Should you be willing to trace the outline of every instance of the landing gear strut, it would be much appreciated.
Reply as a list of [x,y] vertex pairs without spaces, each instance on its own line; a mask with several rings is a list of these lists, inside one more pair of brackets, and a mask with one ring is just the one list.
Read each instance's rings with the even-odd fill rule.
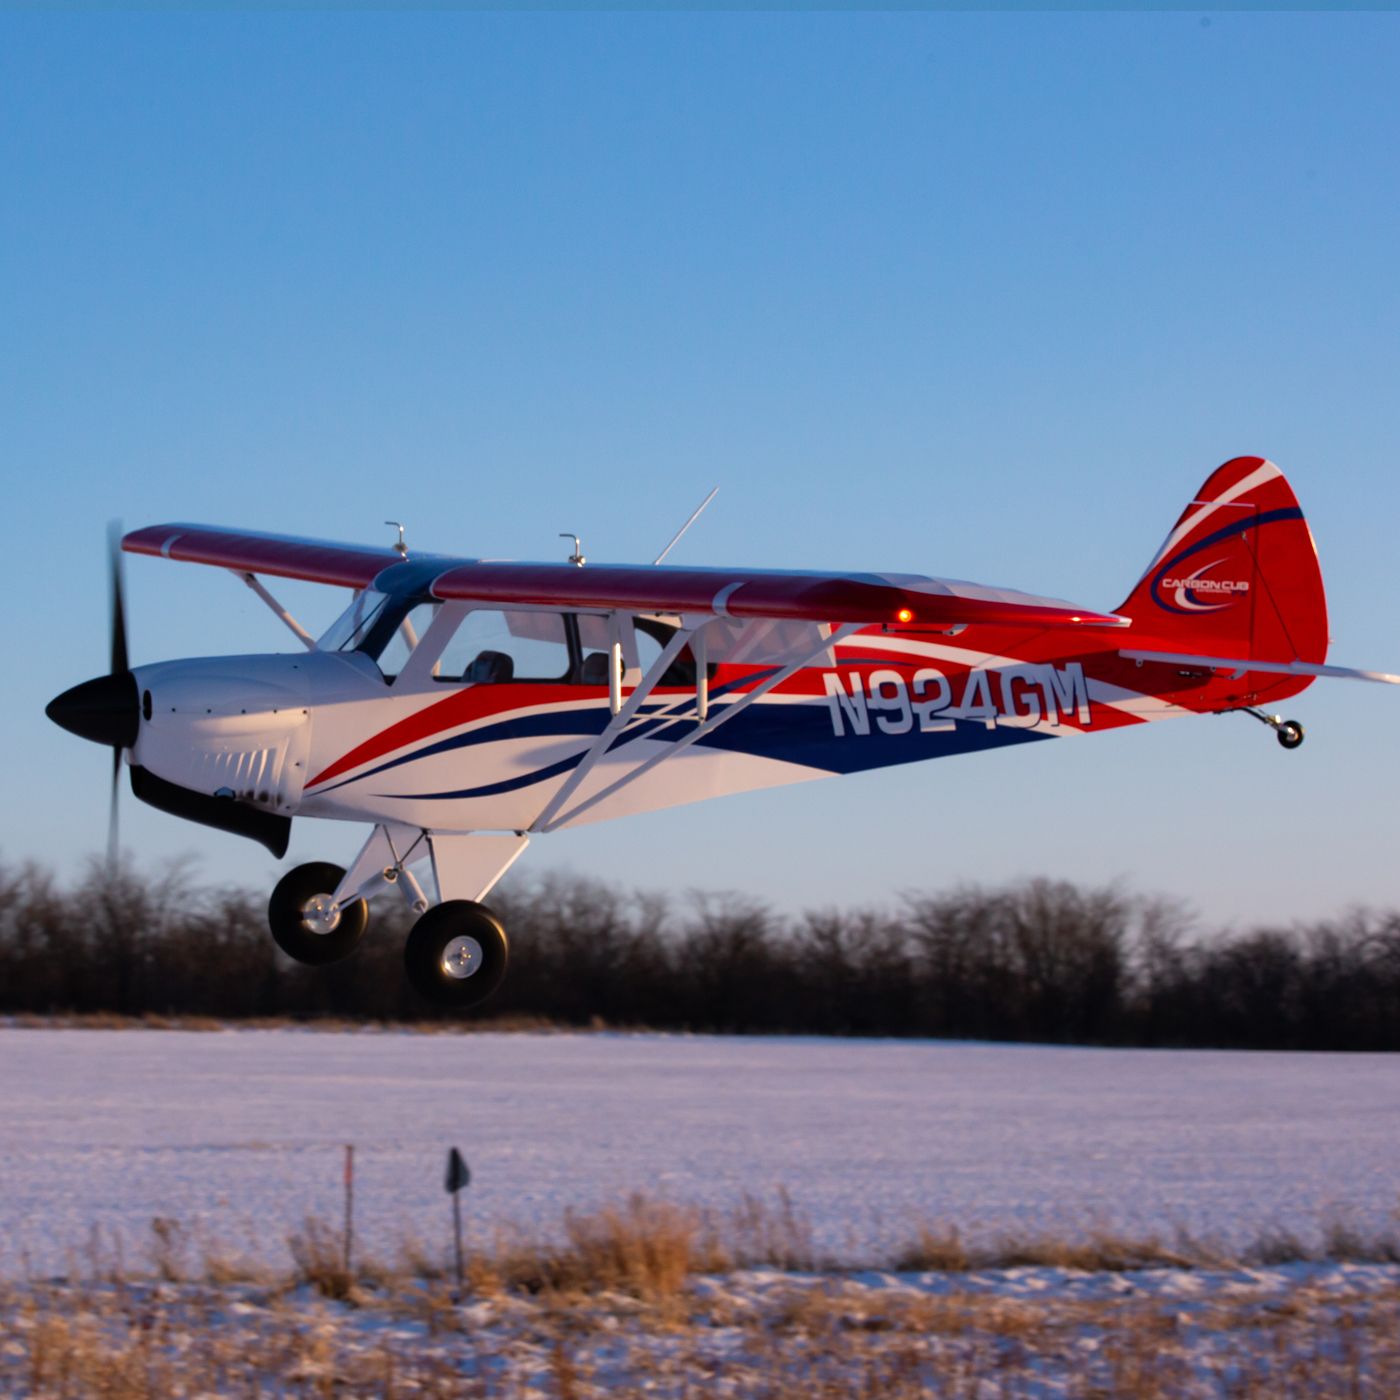
[[[368,900],[395,889],[418,917],[404,948],[406,974],[415,991],[429,1001],[460,1010],[479,1005],[495,992],[507,974],[508,948],[504,927],[492,911],[478,902],[523,851],[529,840],[527,833],[437,833],[390,824],[377,826],[348,871],[320,862],[297,866],[279,881],[269,903],[269,921],[275,941],[286,954],[303,963],[324,965],[348,956],[361,941],[368,923]],[[440,903],[432,907],[409,865],[431,855]]]
[[1274,729],[1278,741],[1283,748],[1291,750],[1300,746],[1304,742],[1305,734],[1303,726],[1295,720],[1288,720],[1276,715],[1272,715],[1253,707],[1247,707],[1242,711]]

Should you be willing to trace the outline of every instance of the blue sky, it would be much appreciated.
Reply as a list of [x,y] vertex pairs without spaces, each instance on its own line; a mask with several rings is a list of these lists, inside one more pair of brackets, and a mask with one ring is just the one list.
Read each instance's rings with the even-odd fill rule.
[[[1314,527],[1328,584],[1336,661],[1400,670],[1397,283],[1400,17],[1384,14],[907,14],[7,13],[0,15],[0,415],[13,615],[3,714],[9,739],[0,853],[72,870],[104,843],[106,756],[48,725],[41,707],[56,691],[105,667],[104,523],[191,519],[373,541],[398,517],[416,546],[475,555],[553,558],[572,529],[594,559],[650,559],[713,483],[723,489],[674,562],[910,570],[1004,583],[1108,608],[1121,600],[1185,501],[1215,465],[1236,453],[1269,454],[1290,476]],[[539,840],[525,860],[650,888],[724,885],[792,906],[885,900],[901,889],[1041,872],[1179,894],[1213,920],[1318,915],[1355,902],[1400,905],[1392,795],[1400,769],[1400,693],[1331,682],[1291,702],[1310,739],[1290,755],[1247,718],[1205,719],[731,799]],[[247,592],[219,572],[137,559],[129,567],[133,659],[283,648],[283,633]],[[271,885],[278,868],[260,849],[127,803],[123,841],[141,861],[190,851],[207,877]],[[349,860],[357,829],[305,823],[291,854]],[[312,624],[338,609],[340,594],[287,590]]]

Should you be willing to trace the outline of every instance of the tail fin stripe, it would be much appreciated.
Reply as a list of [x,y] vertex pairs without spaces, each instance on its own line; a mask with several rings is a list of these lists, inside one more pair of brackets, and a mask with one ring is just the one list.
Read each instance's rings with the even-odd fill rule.
[[1181,539],[1185,537],[1203,520],[1217,509],[1232,502],[1256,487],[1281,475],[1281,471],[1273,462],[1265,460],[1255,471],[1250,473],[1216,499],[1197,503],[1201,508],[1185,516],[1167,538],[1149,569],[1157,564]]

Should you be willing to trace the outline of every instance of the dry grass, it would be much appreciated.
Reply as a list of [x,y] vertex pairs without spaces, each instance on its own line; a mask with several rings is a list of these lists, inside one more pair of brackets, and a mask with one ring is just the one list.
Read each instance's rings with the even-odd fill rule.
[[972,1256],[956,1226],[921,1221],[916,1227],[913,1239],[896,1253],[892,1262],[895,1269],[901,1272],[943,1271],[948,1272],[964,1272],[973,1267]]
[[320,1033],[406,1033],[430,1035],[467,1035],[481,1033],[594,1033],[615,1030],[595,1016],[587,1026],[566,1025],[542,1016],[515,1014],[466,1019],[440,1019],[401,1021],[327,1016],[304,1017],[274,1016],[221,1019],[204,1015],[147,1013],[132,1016],[116,1012],[67,1013],[57,1012],[49,1014],[17,1013],[0,1018],[0,1025],[15,1029],[142,1030],[168,1030],[197,1032],[292,1029]]
[[340,1301],[350,1299],[355,1292],[358,1274],[353,1259],[347,1263],[344,1239],[341,1233],[317,1218],[308,1218],[302,1230],[291,1234],[287,1242],[295,1269],[295,1282],[312,1286],[321,1296]]
[[[178,1395],[545,1397],[691,1400],[718,1387],[739,1400],[912,1400],[927,1397],[973,1400],[1051,1395],[1193,1400],[1199,1396],[1361,1398],[1400,1394],[1400,1271],[1356,1275],[1317,1267],[1252,1274],[1224,1261],[1196,1241],[1089,1231],[1073,1239],[1042,1234],[972,1243],[950,1224],[923,1223],[891,1262],[914,1278],[868,1280],[819,1266],[810,1225],[784,1192],[718,1214],[638,1194],[594,1212],[570,1212],[550,1235],[510,1229],[468,1252],[466,1297],[458,1299],[442,1254],[408,1236],[389,1265],[359,1253],[347,1270],[340,1231],[313,1218],[287,1240],[292,1267],[275,1273],[160,1216],[142,1250],[95,1229],[62,1280],[0,1286],[0,1394],[132,1400]],[[1292,1263],[1331,1253],[1393,1264],[1395,1241],[1332,1222],[1312,1248],[1282,1231],[1254,1243],[1250,1259]],[[998,1271],[1027,1264],[1059,1272],[1040,1281]],[[1108,1282],[1104,1275],[1140,1269],[1167,1271]],[[1194,1268],[1196,1281],[1146,1285]]]
[[1400,1238],[1393,1232],[1367,1233],[1346,1219],[1329,1219],[1322,1222],[1319,1244],[1309,1244],[1292,1231],[1282,1227],[1273,1227],[1260,1236],[1242,1255],[1246,1262],[1267,1266],[1324,1261],[1343,1261],[1357,1263],[1400,1263]]
[[1347,1220],[1334,1220],[1326,1223],[1320,1257],[1327,1259],[1343,1259],[1356,1262],[1379,1263],[1400,1263],[1400,1240],[1392,1231],[1370,1236]]
[[1158,1235],[1129,1236],[1105,1229],[1094,1229],[1082,1238],[1037,1234],[1001,1237],[980,1259],[981,1267],[1000,1267],[1037,1266],[1092,1271],[1122,1272],[1159,1267],[1194,1268],[1207,1262],[1205,1249],[1195,1241],[1183,1238],[1175,1247],[1167,1245]]
[[245,1023],[230,1023],[213,1017],[198,1015],[166,1015],[150,1012],[139,1015],[127,1015],[117,1012],[105,1011],[88,1013],[56,1013],[42,1016],[31,1013],[22,1013],[4,1018],[1,1023],[17,1029],[148,1030],[178,1030],[196,1032],[222,1031]]
[[[1268,1268],[1297,1264],[1340,1263],[1400,1265],[1400,1240],[1393,1231],[1367,1231],[1342,1218],[1324,1219],[1309,1240],[1279,1227],[1236,1249],[1180,1231],[1170,1238],[1091,1226],[1072,1233],[1032,1232],[969,1237],[954,1224],[923,1219],[881,1257],[839,1260],[819,1254],[811,1223],[781,1188],[769,1199],[747,1193],[729,1210],[705,1209],[639,1193],[591,1211],[568,1210],[555,1230],[500,1224],[487,1240],[469,1241],[464,1257],[466,1284],[477,1297],[623,1295],[647,1304],[664,1304],[683,1294],[694,1277],[752,1269],[840,1274],[867,1269],[912,1274],[962,1274],[1030,1267],[1106,1274],[1158,1269],[1189,1270]],[[387,1256],[375,1257],[358,1245],[348,1270],[341,1228],[314,1216],[284,1239],[291,1267],[280,1272],[268,1262],[263,1243],[251,1238],[241,1248],[170,1218],[154,1217],[146,1240],[133,1247],[120,1232],[93,1226],[79,1249],[69,1249],[63,1281],[247,1284],[283,1288],[307,1286],[328,1299],[354,1298],[357,1289],[445,1283],[453,1274],[450,1248],[405,1231]]]
[[1400,1286],[1365,1292],[1325,1291],[1303,1281],[1282,1297],[1246,1298],[1221,1293],[1204,1303],[1120,1295],[1080,1299],[1052,1294],[1013,1298],[963,1292],[933,1295],[868,1288],[834,1277],[795,1277],[768,1293],[734,1290],[684,1298],[682,1306],[665,1312],[592,1295],[567,1303],[554,1291],[453,1307],[441,1292],[369,1294],[352,1306],[301,1293],[149,1283],[0,1288],[0,1394],[138,1400],[179,1395],[545,1397],[685,1400],[712,1392],[771,1400],[925,1400],[982,1400],[1039,1395],[1119,1397],[1123,1400],[1187,1400],[1196,1397],[1379,1397],[1400,1393]]
[[724,1251],[730,1267],[769,1266],[787,1270],[813,1269],[821,1266],[814,1243],[814,1231],[810,1222],[794,1204],[786,1188],[779,1187],[772,1204],[751,1193],[745,1192],[738,1205],[717,1221],[707,1216],[714,1249]]
[[1143,1269],[1228,1267],[1240,1261],[1216,1246],[1181,1233],[1170,1244],[1157,1234],[1133,1236],[1099,1226],[1077,1235],[1059,1235],[1047,1233],[1004,1234],[983,1245],[970,1245],[955,1225],[924,1223],[919,1224],[911,1241],[895,1253],[892,1266],[899,1272],[966,1272],[971,1270],[1040,1267],[1119,1273]]
[[490,1250],[473,1251],[469,1263],[471,1285],[476,1292],[497,1294],[505,1292],[564,1295],[617,1292],[656,1305],[675,1299],[693,1274],[729,1267],[729,1255],[721,1252],[700,1211],[635,1194],[619,1205],[611,1205],[594,1212],[566,1212],[561,1239],[549,1239],[515,1230],[503,1231]]
[[1132,1235],[1097,1226],[1076,1234],[1028,1233],[1004,1234],[977,1245],[968,1242],[956,1225],[922,1222],[916,1226],[912,1238],[894,1252],[891,1263],[897,1272],[952,1272],[1019,1267],[1052,1267],[1094,1272],[1125,1272],[1153,1268],[1198,1269],[1281,1266],[1302,1263],[1334,1262],[1400,1264],[1400,1238],[1392,1231],[1368,1232],[1343,1219],[1323,1220],[1313,1243],[1285,1227],[1271,1227],[1249,1244],[1234,1248],[1180,1231],[1168,1240],[1158,1234]]

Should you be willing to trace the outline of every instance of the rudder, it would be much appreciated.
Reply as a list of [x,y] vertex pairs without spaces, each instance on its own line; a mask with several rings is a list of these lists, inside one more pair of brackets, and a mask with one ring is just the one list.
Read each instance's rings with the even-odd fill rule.
[[1163,642],[1163,650],[1264,660],[1322,663],[1327,655],[1328,633],[1325,596],[1313,537],[1292,489],[1276,464],[1259,457],[1238,457],[1219,467],[1187,506],[1135,589],[1116,611],[1133,619],[1134,646],[1147,637]]

